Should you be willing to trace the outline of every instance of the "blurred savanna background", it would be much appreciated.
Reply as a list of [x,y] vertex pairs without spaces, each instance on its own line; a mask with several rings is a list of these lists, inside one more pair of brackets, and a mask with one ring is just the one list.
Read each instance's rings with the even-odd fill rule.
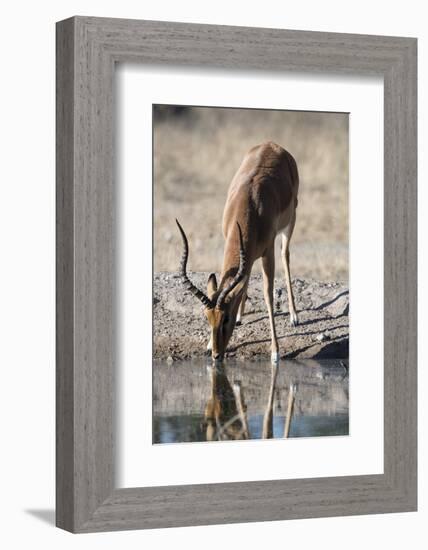
[[[246,152],[253,146],[267,140],[274,141],[289,151],[297,162],[300,180],[296,225],[290,248],[292,277],[315,279],[321,281],[348,281],[348,186],[349,176],[348,113],[332,113],[154,105],[153,110],[154,175],[154,271],[177,271],[182,250],[182,243],[174,219],[179,219],[188,237],[190,250],[188,267],[189,271],[221,271],[224,241],[222,233],[222,216],[228,187]],[[284,276],[279,254],[280,238],[277,242],[276,272],[279,277]],[[260,270],[259,260],[254,267],[254,273]]]

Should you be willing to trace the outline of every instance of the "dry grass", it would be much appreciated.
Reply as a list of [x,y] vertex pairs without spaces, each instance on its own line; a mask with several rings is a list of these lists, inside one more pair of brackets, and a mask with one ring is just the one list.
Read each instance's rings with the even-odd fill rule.
[[[185,228],[190,244],[189,269],[193,271],[221,271],[223,244],[221,229],[222,214],[228,186],[244,155],[249,148],[268,139],[275,141],[289,151],[296,159],[300,176],[299,202],[296,227],[291,244],[292,277],[347,281],[348,275],[348,115],[342,114],[210,108],[193,108],[180,111],[157,107],[154,118],[154,265],[155,271],[176,271],[182,247],[174,221],[177,217]],[[281,264],[277,255],[277,273],[281,274]]]

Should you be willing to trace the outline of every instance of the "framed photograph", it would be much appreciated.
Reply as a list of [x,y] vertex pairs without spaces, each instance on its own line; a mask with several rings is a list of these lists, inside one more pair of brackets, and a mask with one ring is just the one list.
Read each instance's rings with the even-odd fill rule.
[[416,38],[407,38],[80,17],[57,23],[57,525],[73,533],[412,511],[417,507],[416,191],[417,111]]

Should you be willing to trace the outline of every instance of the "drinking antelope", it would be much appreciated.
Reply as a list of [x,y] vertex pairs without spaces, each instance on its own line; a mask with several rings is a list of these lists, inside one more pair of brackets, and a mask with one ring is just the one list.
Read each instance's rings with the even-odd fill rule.
[[230,185],[223,214],[223,231],[225,242],[223,265],[219,285],[214,272],[209,276],[206,294],[197,288],[189,279],[186,272],[188,253],[188,243],[184,230],[176,219],[182,238],[184,248],[180,266],[180,272],[183,283],[205,306],[205,314],[211,329],[211,335],[208,347],[215,362],[222,360],[236,323],[240,323],[244,312],[248,285],[253,264],[258,258],[262,258],[262,267],[265,299],[269,317],[271,333],[271,355],[273,363],[279,361],[279,350],[274,321],[273,298],[275,266],[274,245],[277,234],[282,233],[282,258],[287,289],[291,326],[298,324],[290,276],[289,244],[295,226],[298,188],[299,182],[297,166],[291,154],[273,142],[266,142],[250,149],[244,158]]

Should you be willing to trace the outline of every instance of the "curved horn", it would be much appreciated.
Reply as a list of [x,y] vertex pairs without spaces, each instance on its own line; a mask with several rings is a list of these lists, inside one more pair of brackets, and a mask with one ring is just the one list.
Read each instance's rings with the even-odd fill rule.
[[228,286],[222,290],[217,299],[216,308],[220,309],[223,305],[226,298],[229,293],[241,282],[245,275],[246,262],[246,258],[244,249],[242,233],[241,228],[237,221],[238,233],[239,231],[240,253],[240,259],[238,271],[234,278]]
[[183,241],[183,253],[180,264],[180,269],[179,273],[182,279],[182,281],[186,289],[188,290],[200,300],[206,307],[213,308],[214,306],[210,299],[190,281],[187,275],[186,270],[187,263],[189,250],[187,238],[183,229],[176,218],[176,222],[182,237]]

